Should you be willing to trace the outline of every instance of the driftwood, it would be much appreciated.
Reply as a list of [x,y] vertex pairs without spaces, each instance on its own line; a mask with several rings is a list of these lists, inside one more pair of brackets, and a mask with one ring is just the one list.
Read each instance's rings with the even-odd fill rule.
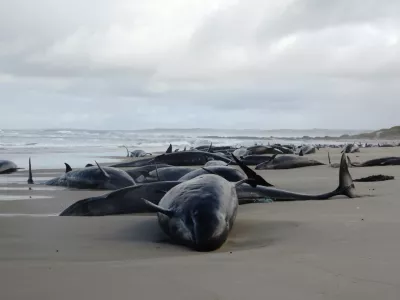
[[366,177],[353,180],[355,182],[374,182],[390,180],[394,180],[394,176],[381,175],[381,174],[379,175],[374,175]]

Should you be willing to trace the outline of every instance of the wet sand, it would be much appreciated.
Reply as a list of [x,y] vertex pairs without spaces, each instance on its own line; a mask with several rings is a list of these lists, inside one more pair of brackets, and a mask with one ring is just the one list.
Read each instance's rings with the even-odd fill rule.
[[[279,202],[265,204],[247,204],[239,207],[237,220],[226,244],[220,250],[210,253],[199,253],[171,244],[158,227],[157,218],[152,214],[98,217],[58,217],[59,213],[75,201],[95,195],[102,195],[105,191],[68,190],[64,188],[26,185],[27,171],[0,176],[0,268],[2,276],[0,283],[2,299],[194,299],[364,299],[398,299],[400,292],[400,210],[399,190],[400,166],[350,168],[353,179],[376,174],[393,175],[396,180],[381,182],[355,183],[357,193],[365,196],[354,199],[339,197],[324,201]],[[331,191],[338,185],[338,170],[326,165],[289,170],[268,170],[259,172],[265,179],[278,187],[298,192],[317,193]],[[361,149],[361,153],[349,154],[354,162],[391,155],[400,157],[400,148]],[[61,170],[34,170],[34,180],[38,181],[65,172]],[[327,163],[327,150],[321,149],[317,154],[309,156]],[[338,163],[340,156],[339,149],[330,149],[332,160]]]

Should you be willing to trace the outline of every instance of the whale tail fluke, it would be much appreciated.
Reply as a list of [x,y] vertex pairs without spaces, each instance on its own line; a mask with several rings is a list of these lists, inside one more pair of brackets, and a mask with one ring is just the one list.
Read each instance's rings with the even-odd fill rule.
[[127,153],[127,157],[130,157],[130,153],[127,147],[126,146],[122,146],[126,149]]

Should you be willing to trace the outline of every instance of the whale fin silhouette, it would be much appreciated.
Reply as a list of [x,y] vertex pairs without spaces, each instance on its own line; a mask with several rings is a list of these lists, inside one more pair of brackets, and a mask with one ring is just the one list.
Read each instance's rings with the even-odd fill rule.
[[[257,183],[257,185],[268,186],[273,186],[273,185],[269,183],[263,178],[259,175],[253,170],[251,169],[241,161],[233,154],[231,154],[233,158],[238,165],[244,172],[248,178],[249,179],[251,179],[251,182]],[[248,181],[249,183],[250,185],[250,181]]]
[[165,153],[172,153],[172,145],[171,143]]
[[348,165],[346,160],[346,156],[348,159],[348,156],[344,153],[343,153],[341,158],[339,174],[339,185],[337,189],[339,193],[348,196],[346,197],[352,198],[356,197],[355,192],[355,187],[350,173],[348,169]]
[[110,176],[97,162],[96,160],[95,162],[97,165],[99,169],[105,177],[109,179],[110,177]]
[[126,148],[127,152],[127,157],[130,157],[130,153],[127,147],[126,146],[122,146]]
[[144,202],[147,207],[153,211],[164,214],[165,215],[171,218],[174,217],[174,211],[163,208],[149,201],[144,198],[141,198]]
[[29,184],[34,184],[33,178],[32,175],[31,163],[31,159],[29,156],[29,176],[27,182]]
[[67,173],[71,171],[72,171],[72,170],[71,166],[67,163],[64,163],[66,167],[66,172],[64,173]]

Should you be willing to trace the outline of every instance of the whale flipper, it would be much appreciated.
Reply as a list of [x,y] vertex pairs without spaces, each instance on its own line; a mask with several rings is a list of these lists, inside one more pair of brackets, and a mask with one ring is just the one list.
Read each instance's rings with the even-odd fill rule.
[[339,174],[339,186],[336,190],[341,194],[345,195],[350,198],[352,198],[356,197],[355,192],[355,187],[350,173],[348,169],[348,165],[346,159],[346,155],[347,154],[343,153],[341,158]]
[[143,198],[141,198],[144,202],[147,207],[152,210],[156,212],[161,213],[171,218],[174,217],[174,211],[166,209],[163,208]]
[[95,162],[97,165],[99,169],[105,177],[109,179],[110,177],[110,176],[97,162],[96,160]]

